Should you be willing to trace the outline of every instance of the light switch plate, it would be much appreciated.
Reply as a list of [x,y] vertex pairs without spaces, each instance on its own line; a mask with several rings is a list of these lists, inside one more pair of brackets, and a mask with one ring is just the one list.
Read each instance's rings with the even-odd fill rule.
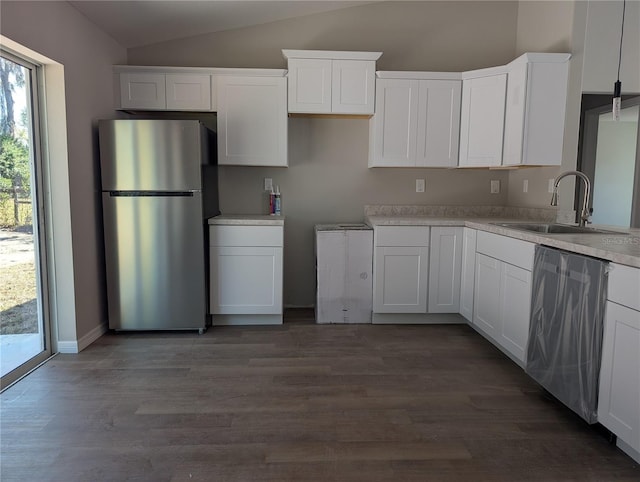
[[272,178],[264,178],[264,190],[267,191],[272,191],[273,189],[273,183]]
[[425,192],[425,179],[416,179],[416,191],[417,193],[421,193]]
[[498,180],[491,180],[491,191],[489,191],[493,194],[496,194],[500,192],[500,181]]

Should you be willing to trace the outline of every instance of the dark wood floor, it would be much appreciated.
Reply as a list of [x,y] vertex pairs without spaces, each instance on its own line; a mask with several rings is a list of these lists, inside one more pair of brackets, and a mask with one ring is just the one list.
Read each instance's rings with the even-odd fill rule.
[[80,354],[57,356],[1,395],[1,480],[38,481],[368,481],[640,481],[640,468],[600,433],[544,394],[519,368],[467,326],[322,326],[295,320],[280,327],[229,327],[212,329],[202,336],[191,333],[165,334],[107,334]]

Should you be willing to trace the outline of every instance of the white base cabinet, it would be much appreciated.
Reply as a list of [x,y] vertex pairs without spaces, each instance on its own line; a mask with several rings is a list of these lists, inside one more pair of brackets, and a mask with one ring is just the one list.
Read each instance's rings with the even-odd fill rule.
[[473,317],[474,293],[475,271],[476,247],[476,230],[465,227],[463,231],[463,242],[461,268],[461,283],[460,306],[460,314],[472,323]]
[[429,228],[417,226],[382,226],[374,228],[374,260],[373,309],[374,313],[426,313],[428,296],[427,286],[428,280],[429,242]]
[[[233,324],[233,317],[221,317],[217,315],[253,315],[253,321],[247,316],[237,318],[239,324],[260,324],[260,315],[278,315],[267,319],[281,323],[283,310],[282,297],[283,265],[282,261],[283,249],[283,226],[253,226],[217,225],[210,227],[210,312],[213,316],[213,324]],[[224,322],[218,323],[218,318]]]
[[428,302],[428,313],[458,313],[460,309],[461,265],[463,238],[463,228],[459,227],[431,227]]
[[618,446],[640,464],[640,303],[638,293],[640,282],[640,269],[623,266],[611,263],[613,269],[610,273],[608,299],[605,316],[598,404],[598,421],[614,433],[618,439]]
[[473,323],[475,327],[496,343],[522,365],[526,364],[526,348],[529,332],[531,293],[531,274],[533,263],[534,244],[527,242],[485,232],[478,232],[475,265],[475,283],[473,305]]

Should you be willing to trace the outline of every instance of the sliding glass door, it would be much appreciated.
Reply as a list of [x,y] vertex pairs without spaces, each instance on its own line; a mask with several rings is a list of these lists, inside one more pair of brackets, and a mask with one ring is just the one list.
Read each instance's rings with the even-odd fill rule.
[[38,121],[38,67],[2,50],[0,61],[0,377],[0,387],[5,387],[43,361],[51,354],[46,291],[46,269],[43,234],[44,230],[40,152]]

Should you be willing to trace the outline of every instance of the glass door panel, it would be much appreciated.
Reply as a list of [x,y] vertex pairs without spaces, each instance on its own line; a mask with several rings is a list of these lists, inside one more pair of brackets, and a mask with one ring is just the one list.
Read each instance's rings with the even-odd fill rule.
[[39,238],[39,215],[40,195],[37,143],[35,88],[36,67],[7,55],[3,52],[0,58],[0,377],[2,389],[50,355],[50,349],[42,299],[44,273]]

